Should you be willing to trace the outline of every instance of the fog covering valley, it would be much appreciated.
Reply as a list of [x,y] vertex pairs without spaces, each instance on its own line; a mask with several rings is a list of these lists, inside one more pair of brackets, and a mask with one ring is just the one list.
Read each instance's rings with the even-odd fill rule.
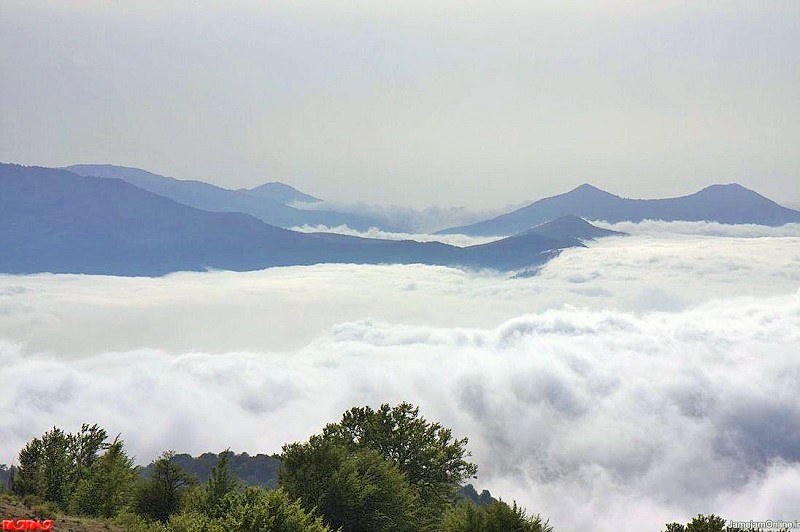
[[[773,227],[649,221],[599,225],[631,235],[605,238],[563,252],[530,277],[420,265],[326,265],[289,267],[250,272],[177,273],[155,278],[38,274],[0,278],[0,463],[10,463],[24,442],[56,424],[73,431],[84,421],[98,422],[114,434],[137,435],[125,441],[142,464],[169,448],[196,454],[230,447],[237,451],[273,453],[285,442],[304,439],[350,406],[407,400],[420,405],[424,414],[467,436],[479,470],[477,484],[549,517],[558,530],[657,530],[665,522],[711,511],[732,519],[759,516],[792,518],[800,504],[800,402],[796,401],[800,365],[800,224]],[[421,236],[417,239],[448,239],[455,235]],[[463,236],[459,245],[477,243]]]
[[0,527],[116,532],[746,532],[800,523],[800,1],[650,2],[639,0],[490,1],[179,1],[1,0],[0,5],[0,384]]

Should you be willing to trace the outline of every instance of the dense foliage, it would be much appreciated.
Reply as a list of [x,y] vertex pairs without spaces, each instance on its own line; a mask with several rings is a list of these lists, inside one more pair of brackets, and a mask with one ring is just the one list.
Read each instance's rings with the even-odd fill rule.
[[452,508],[445,516],[442,528],[443,532],[552,532],[553,528],[539,516],[527,516],[526,511],[515,504],[511,506],[499,501],[490,504],[479,506],[467,503],[460,504]]
[[[114,469],[113,475],[117,474],[116,465],[127,460],[120,441],[116,441],[112,444],[106,444],[107,433],[96,425],[91,426],[84,424],[79,432],[75,434],[67,433],[55,427],[40,438],[33,439],[19,452],[18,465],[12,488],[14,492],[20,495],[33,495],[55,504],[62,510],[67,510],[72,503],[83,509],[85,498],[100,495],[91,492],[101,474],[110,473],[109,469]],[[94,466],[102,449],[106,451],[102,465]],[[125,496],[115,492],[110,497],[119,499]],[[109,486],[112,491],[117,488]]]
[[175,452],[168,451],[156,460],[150,478],[140,484],[136,498],[136,509],[139,514],[161,521],[167,521],[172,514],[176,513],[179,508],[182,498],[188,487],[195,483],[195,478],[188,474],[179,466],[171,461]]
[[[337,485],[335,480],[349,474],[350,486],[359,485],[374,496],[381,492],[392,491],[413,505],[414,511],[406,510],[401,517],[395,509],[391,518],[387,517],[388,530],[429,529],[436,527],[447,509],[455,500],[459,485],[465,480],[475,475],[477,467],[468,461],[467,438],[454,438],[451,430],[420,416],[418,408],[408,403],[402,403],[394,407],[384,403],[377,411],[369,407],[354,408],[346,412],[339,423],[326,425],[321,434],[312,436],[307,442],[285,445],[280,483],[290,495],[299,497],[309,509],[317,506],[333,527],[343,526],[345,530],[375,530],[361,527],[349,528],[343,523],[353,521],[346,509],[359,508],[359,512],[383,512],[382,507],[358,501],[363,496],[357,490],[347,494],[354,499],[342,503],[342,493],[330,491]],[[382,466],[378,473],[377,456],[392,467]],[[364,463],[370,460],[372,469],[363,467]],[[361,461],[362,468],[357,467],[355,461]]]
[[100,457],[93,461],[85,476],[79,480],[72,496],[70,508],[71,512],[78,515],[85,515],[105,517],[112,517],[133,502],[134,490],[138,476],[132,460],[125,452],[121,441],[115,440]]
[[[164,532],[241,530],[287,532],[400,532],[548,532],[552,529],[537,516],[529,517],[522,508],[496,500],[486,491],[480,494],[463,482],[475,475],[477,467],[468,460],[467,439],[453,437],[451,430],[420,416],[419,409],[405,402],[396,406],[352,408],[336,423],[330,424],[307,441],[285,445],[281,457],[236,455],[228,450],[216,455],[209,453],[188,461],[203,475],[203,482],[180,465],[187,457],[166,451],[144,470],[135,466],[119,438],[109,442],[106,431],[96,425],[85,425],[74,435],[55,428],[28,443],[22,450],[10,484],[17,495],[41,501],[55,511],[84,516],[113,519],[115,524],[131,532]],[[243,481],[241,472],[274,475],[281,466],[276,489]],[[6,478],[13,473],[5,467]]]
[[[230,472],[248,486],[263,486],[273,488],[278,487],[278,476],[281,464],[280,457],[263,454],[250,455],[246,453],[237,453],[227,452]],[[217,465],[223,453],[218,454],[207,452],[196,457],[186,454],[175,454],[170,460],[183,468],[186,472],[193,475],[201,482],[205,482],[209,477],[213,468]],[[142,468],[142,475],[148,478],[151,474],[153,466],[152,463]]]

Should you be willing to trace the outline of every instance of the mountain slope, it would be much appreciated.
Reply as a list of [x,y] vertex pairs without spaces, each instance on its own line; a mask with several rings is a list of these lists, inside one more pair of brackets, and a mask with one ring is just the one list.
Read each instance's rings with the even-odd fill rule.
[[[267,223],[281,227],[289,227],[307,225],[325,225],[331,227],[345,225],[358,230],[366,230],[373,227],[391,231],[397,230],[372,218],[330,211],[296,209],[275,198],[275,187],[268,187],[259,193],[249,190],[230,190],[207,183],[193,180],[181,180],[152,173],[141,169],[99,164],[83,164],[64,167],[65,170],[84,176],[121,179],[140,188],[171,199],[179,203],[200,209],[215,212],[236,212],[249,214]],[[283,189],[284,196],[287,191]]]
[[601,228],[594,225],[579,217],[571,215],[567,215],[555,219],[532,228],[527,232],[533,232],[554,239],[575,239],[581,241],[586,241],[609,236],[622,236],[627,234],[620,232]]
[[254,188],[248,189],[240,189],[240,191],[246,192],[252,195],[276,201],[285,205],[290,205],[298,203],[318,203],[322,201],[318,198],[304,193],[287,184],[276,182],[269,182]]
[[587,219],[614,222],[653,219],[669,221],[713,221],[729,224],[749,223],[774,226],[800,221],[800,212],[783,207],[753,191],[736,184],[711,186],[691,195],[674,198],[648,200],[623,198],[601,190],[589,184],[584,184],[564,194],[542,199],[509,213],[482,222],[443,230],[442,234],[457,233],[478,236],[485,236],[514,234],[536,225],[567,215],[572,215]]
[[39,272],[153,276],[184,270],[222,269],[240,271],[279,266],[327,263],[414,263],[508,270],[527,267],[545,261],[552,250],[581,245],[576,239],[556,239],[534,233],[522,235],[479,246],[460,248],[436,242],[391,241],[322,233],[300,233],[272,226],[246,214],[209,212],[187,206],[132,185],[122,180],[81,176],[64,170],[0,164],[0,273],[35,273]]

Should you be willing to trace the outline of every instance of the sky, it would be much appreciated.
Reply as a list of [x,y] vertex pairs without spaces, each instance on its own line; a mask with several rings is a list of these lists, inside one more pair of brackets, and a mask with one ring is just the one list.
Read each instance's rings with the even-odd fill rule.
[[559,193],[586,181],[627,197],[660,197],[686,194],[716,182],[738,182],[781,202],[800,204],[800,3],[793,1],[642,2],[632,1],[586,2],[308,2],[177,2],[5,0],[0,4],[0,161],[51,166],[99,162],[139,167],[165,175],[199,179],[235,189],[278,179],[332,202],[483,208],[496,208]]
[[774,228],[702,222],[652,222],[615,224],[632,236],[604,238],[563,252],[530,278],[420,265],[323,265],[248,272],[183,272],[156,278],[62,275],[0,276],[0,463],[11,463],[22,444],[55,425],[74,432],[84,422],[96,422],[121,438],[139,463],[147,463],[166,448],[196,454],[227,449],[272,454],[285,442],[304,440],[352,406],[407,400],[420,406],[423,415],[466,437],[479,473],[473,484],[549,518],[558,532],[642,532],[711,511],[730,519],[796,519],[800,501],[800,404],[796,399],[800,326],[800,223]]

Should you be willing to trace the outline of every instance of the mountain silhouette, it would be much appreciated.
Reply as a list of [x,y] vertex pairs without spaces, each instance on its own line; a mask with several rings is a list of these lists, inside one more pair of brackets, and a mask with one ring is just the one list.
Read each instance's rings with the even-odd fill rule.
[[271,182],[249,189],[238,189],[241,191],[260,197],[276,201],[285,205],[304,203],[308,204],[322,202],[319,198],[306,194],[287,184],[279,182]]
[[0,166],[0,272],[21,274],[42,272],[99,274],[137,276],[155,276],[177,271],[219,269],[238,271],[262,269],[267,267],[326,263],[393,264],[417,263],[460,267],[511,270],[543,263],[558,250],[583,245],[577,238],[556,234],[544,235],[533,231],[487,244],[462,248],[436,242],[399,241],[372,239],[326,233],[301,233],[269,225],[248,214],[204,211],[142,189],[120,179],[80,176],[66,170],[5,164]]
[[738,184],[713,185],[687,196],[663,199],[629,199],[620,197],[588,184],[584,184],[566,193],[539,200],[519,209],[482,222],[442,230],[441,234],[456,233],[477,236],[498,236],[515,234],[533,226],[568,215],[574,215],[585,219],[612,222],[631,221],[636,222],[648,219],[670,221],[710,221],[728,224],[741,224],[745,223],[774,226],[800,221],[800,212],[782,206]]
[[[389,231],[398,231],[396,227],[388,226],[383,222],[366,216],[321,210],[306,210],[294,208],[282,199],[291,194],[290,189],[302,195],[290,186],[271,183],[251,190],[231,190],[200,181],[192,180],[182,180],[152,173],[141,169],[102,164],[81,164],[66,167],[63,169],[83,176],[120,179],[140,188],[171,199],[185,205],[213,212],[235,212],[249,214],[269,224],[281,227],[290,227],[306,225],[323,225],[331,227],[345,225],[357,230],[366,230],[373,227]],[[303,194],[306,198],[317,199]]]

